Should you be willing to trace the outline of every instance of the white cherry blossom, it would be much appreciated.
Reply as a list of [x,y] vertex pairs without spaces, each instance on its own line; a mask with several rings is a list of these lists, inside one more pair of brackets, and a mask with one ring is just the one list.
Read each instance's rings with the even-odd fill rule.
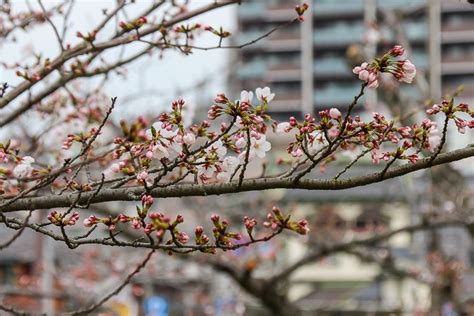
[[184,134],[183,138],[183,142],[187,145],[189,146],[195,143],[196,139],[194,133],[188,132]]
[[224,157],[226,155],[227,151],[227,149],[223,144],[221,140],[218,140],[208,147],[206,150],[207,153],[214,152],[220,157]]
[[272,101],[274,99],[275,95],[274,93],[271,93],[271,91],[269,87],[265,87],[263,88],[257,88],[256,91],[256,95],[259,100],[263,102],[265,101],[268,102]]
[[260,158],[264,158],[266,154],[266,152],[270,150],[271,148],[271,143],[266,140],[266,136],[265,135],[261,135],[258,139],[254,137],[251,138],[251,152],[255,155]]
[[[173,137],[177,134],[177,130],[174,131],[168,127],[166,127],[164,123],[160,121],[156,122],[152,125],[158,135],[163,138],[169,138]],[[150,139],[152,138],[152,134],[151,129],[148,129],[145,134]]]
[[18,178],[23,178],[29,176],[33,170],[33,168],[31,165],[36,160],[30,156],[26,156],[22,158],[21,163],[18,164],[13,170],[13,175]]
[[242,90],[241,93],[240,101],[242,102],[251,103],[251,102],[253,98],[253,92],[251,91]]
[[167,149],[167,148],[160,144],[156,144],[153,148],[153,158],[161,159],[164,158],[169,158],[169,152]]
[[230,156],[225,158],[224,159],[220,167],[221,171],[217,173],[216,179],[220,182],[224,183],[230,181],[231,176],[234,172],[238,166],[240,162],[240,159],[236,157]]
[[277,125],[275,132],[278,134],[288,133],[291,127],[289,122],[282,122]]

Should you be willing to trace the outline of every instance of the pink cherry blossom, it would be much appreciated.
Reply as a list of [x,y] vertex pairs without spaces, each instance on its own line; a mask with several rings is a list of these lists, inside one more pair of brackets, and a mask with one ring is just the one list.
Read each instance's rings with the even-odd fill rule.
[[353,69],[353,73],[358,75],[359,79],[368,83],[368,87],[371,88],[377,88],[378,84],[377,71],[371,67],[368,63],[364,62],[359,66],[354,67]]
[[94,225],[97,224],[98,220],[96,216],[92,215],[91,214],[88,218],[84,219],[83,224],[85,225],[83,226],[90,227]]
[[329,111],[329,115],[331,118],[336,120],[340,119],[342,114],[341,113],[337,108],[331,108]]
[[137,230],[141,228],[142,224],[141,224],[140,220],[139,220],[136,218],[133,219],[131,224],[132,228]]
[[303,154],[303,150],[300,148],[295,148],[295,149],[290,152],[290,153],[292,156],[298,158],[296,157],[301,157]]
[[416,68],[414,64],[409,60],[408,59],[404,61],[401,68],[402,70],[402,74],[399,80],[406,83],[412,83],[413,80],[416,74]]
[[145,195],[142,196],[141,201],[144,206],[148,207],[152,205],[154,201],[153,197],[150,195],[145,194]]

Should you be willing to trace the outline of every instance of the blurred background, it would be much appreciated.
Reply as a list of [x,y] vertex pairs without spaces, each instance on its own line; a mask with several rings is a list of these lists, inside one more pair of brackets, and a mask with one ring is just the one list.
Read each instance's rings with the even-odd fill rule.
[[[242,91],[268,86],[277,94],[269,110],[274,119],[285,121],[291,116],[298,118],[333,106],[345,110],[359,90],[360,82],[351,71],[354,66],[385,52],[395,44],[403,45],[418,71],[414,85],[401,85],[386,77],[379,90],[367,93],[355,109],[357,114],[366,118],[376,111],[407,124],[423,119],[428,105],[456,92],[463,84],[463,90],[456,102],[474,103],[474,6],[460,0],[313,0],[303,23],[291,23],[255,44],[236,50],[195,51],[190,57],[174,52],[165,52],[163,58],[136,62],[128,67],[126,77],[119,74],[112,76],[105,88],[105,93],[118,96],[121,104],[113,119],[131,118],[165,110],[173,99],[182,96],[191,104],[193,121],[205,119],[214,95],[221,92],[236,100]],[[255,280],[268,278],[301,259],[321,242],[335,242],[364,237],[421,222],[424,218],[456,213],[469,218],[473,210],[474,160],[470,159],[377,184],[343,191],[291,191],[277,190],[211,198],[164,199],[157,202],[158,208],[184,212],[190,229],[203,218],[218,211],[238,223],[245,214],[260,214],[262,218],[275,203],[310,222],[311,233],[306,238],[286,234],[265,244],[213,257],[195,254],[185,257],[170,257],[160,253],[128,287],[107,303],[104,315],[270,315],[263,301],[242,288],[231,273],[222,270],[221,263]],[[301,310],[303,315],[430,315],[434,304],[443,315],[457,315],[454,305],[461,304],[474,313],[474,259],[474,246],[470,232],[460,228],[442,228],[412,234],[404,233],[376,246],[353,253],[339,253],[319,258],[288,274],[278,285],[278,292]],[[71,251],[63,245],[26,230],[14,246],[0,252],[0,295],[3,303],[32,311],[43,311],[50,314],[83,306],[112,289],[145,252],[127,250],[89,247]],[[220,10],[199,18],[199,22],[222,26],[233,33],[232,44],[241,44],[253,40],[278,25],[285,24],[295,16],[294,7],[299,2],[290,0],[243,0],[241,4]],[[87,30],[95,21],[94,1],[77,1],[74,30]],[[33,46],[47,53],[53,35],[40,29],[38,33],[19,36],[16,44]],[[473,142],[474,136],[470,131],[461,136],[452,125],[449,140],[450,149],[459,148]],[[290,139],[275,137],[271,139],[273,150],[267,160],[272,162],[283,152]],[[374,167],[368,158],[351,171],[350,175],[373,173]],[[1,59],[6,62],[18,58],[18,51],[2,47]],[[121,213],[125,203],[117,203],[95,210],[107,213]],[[313,177],[333,177],[339,169],[337,164],[324,171],[314,171]],[[204,36],[196,41],[202,46],[215,45],[215,39]],[[398,267],[419,277],[413,278],[389,268]],[[16,80],[12,75],[2,74],[1,82]],[[261,173],[262,165],[254,165],[253,174]],[[9,232],[0,229],[0,238],[8,238]],[[112,1],[98,1],[105,7]],[[191,7],[206,1],[195,1]]]

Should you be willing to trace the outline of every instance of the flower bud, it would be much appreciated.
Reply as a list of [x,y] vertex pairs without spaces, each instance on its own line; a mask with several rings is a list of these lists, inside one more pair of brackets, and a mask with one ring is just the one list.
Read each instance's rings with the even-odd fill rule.
[[214,213],[211,217],[211,221],[215,224],[216,224],[218,223],[220,218],[219,215],[215,214]]

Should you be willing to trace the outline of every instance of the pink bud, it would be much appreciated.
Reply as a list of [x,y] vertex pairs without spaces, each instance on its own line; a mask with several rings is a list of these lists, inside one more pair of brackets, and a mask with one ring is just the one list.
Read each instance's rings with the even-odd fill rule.
[[144,194],[146,195],[143,195],[141,200],[143,205],[147,207],[151,206],[152,205],[154,201],[152,196],[150,195]]
[[405,49],[400,45],[395,45],[391,50],[390,48],[389,54],[394,57],[402,56],[405,53]]
[[332,119],[339,120],[337,119],[341,118],[341,112],[336,108],[331,108],[329,111],[329,115]]
[[220,218],[219,215],[215,214],[214,213],[211,217],[211,221],[214,223],[218,223]]
[[132,228],[136,229],[140,229],[141,227],[141,222],[136,218],[135,217],[132,221]]
[[123,223],[125,223],[129,221],[130,219],[127,215],[121,214],[118,216],[118,220]]
[[203,232],[203,227],[201,226],[197,226],[195,229],[195,234],[197,235],[201,235]]

